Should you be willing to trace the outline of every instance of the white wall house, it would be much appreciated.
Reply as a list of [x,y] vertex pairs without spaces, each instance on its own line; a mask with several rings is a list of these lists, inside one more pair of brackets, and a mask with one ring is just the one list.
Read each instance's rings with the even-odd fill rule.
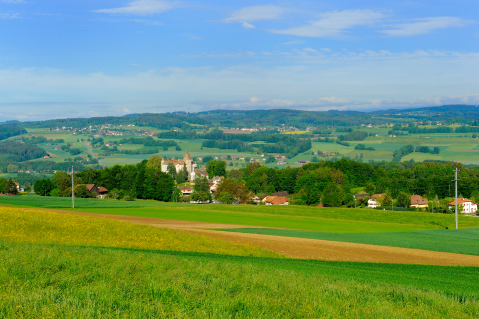
[[[477,210],[478,206],[479,205],[471,200],[464,198],[458,198],[458,206],[462,206],[463,208],[462,214],[463,213],[475,213]],[[455,200],[450,203],[449,204],[449,209],[451,209],[455,207],[456,202]]]
[[381,205],[377,199],[380,198],[378,197],[384,198],[385,194],[375,194],[371,196],[368,201],[368,207],[375,208],[381,206]]

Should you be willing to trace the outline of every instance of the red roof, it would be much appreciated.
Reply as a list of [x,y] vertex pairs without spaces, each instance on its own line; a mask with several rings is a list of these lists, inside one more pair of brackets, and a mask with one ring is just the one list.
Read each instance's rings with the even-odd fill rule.
[[98,188],[100,194],[101,193],[108,193],[109,192],[105,187],[101,186]]
[[[477,203],[476,203],[471,200],[464,198],[458,198],[458,205],[464,205],[464,203],[469,202],[473,203],[471,204],[476,204],[477,206]],[[448,204],[451,206],[455,205],[456,200],[455,200],[451,202]]]

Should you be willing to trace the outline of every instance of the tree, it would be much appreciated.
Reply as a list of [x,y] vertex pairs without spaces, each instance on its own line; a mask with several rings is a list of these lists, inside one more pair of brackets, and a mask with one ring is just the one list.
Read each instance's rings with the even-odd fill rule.
[[5,191],[5,189],[8,183],[8,180],[5,178],[0,178],[0,193],[4,193]]
[[11,194],[16,195],[18,192],[17,186],[15,182],[12,178],[8,178],[7,184],[5,188],[5,193],[7,194]]
[[206,170],[210,179],[214,177],[215,175],[215,170],[217,161],[215,160],[211,160],[206,163]]
[[220,196],[216,197],[215,195],[215,197],[217,200],[224,204],[231,204],[233,203],[233,199],[230,193],[226,192],[222,192]]
[[322,203],[327,207],[337,207],[341,206],[342,202],[342,191],[340,187],[338,185],[334,184],[329,184],[325,189],[323,193],[323,198]]
[[7,167],[7,172],[10,173],[14,173],[18,172],[19,169],[18,165],[10,164]]
[[[42,180],[37,180],[34,184],[34,190],[37,195],[44,196],[51,196],[51,192],[55,189],[55,185],[52,180],[48,179],[40,179]],[[60,190],[56,189],[58,190],[58,197],[60,194]]]
[[146,162],[146,166],[147,168],[151,168],[162,171],[161,170],[161,165],[162,157],[159,155],[158,154],[154,154],[149,158],[147,164]]
[[195,178],[194,192],[193,192],[191,196],[192,200],[197,201],[207,201],[211,200],[210,187],[209,182],[207,178],[203,176],[200,176]]
[[24,183],[24,187],[26,192],[30,192],[31,190],[31,186],[29,182],[28,181]]
[[214,168],[214,176],[221,176],[226,177],[226,164],[228,164],[224,161],[217,161]]
[[239,203],[247,203],[251,201],[252,194],[249,190],[244,184],[228,179],[224,179],[219,182],[216,191],[214,195],[216,199],[220,201],[220,202],[224,202],[225,196],[229,196],[232,201]]
[[75,197],[82,198],[89,198],[93,197],[93,196],[90,192],[86,186],[87,185],[79,185],[74,189]]
[[398,196],[397,199],[397,205],[400,207],[404,207],[409,208],[411,204],[411,199],[410,195],[405,192],[401,191]]
[[374,184],[370,183],[367,183],[365,187],[364,186],[364,191],[370,195],[371,197],[374,193],[376,188]]
[[170,162],[167,167],[167,172],[173,179],[176,178],[177,173],[176,168],[174,164]]

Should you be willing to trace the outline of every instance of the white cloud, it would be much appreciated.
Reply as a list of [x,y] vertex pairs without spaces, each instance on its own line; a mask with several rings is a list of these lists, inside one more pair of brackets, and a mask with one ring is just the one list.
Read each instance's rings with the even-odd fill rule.
[[127,6],[118,8],[93,10],[93,12],[101,13],[120,14],[143,15],[148,15],[160,13],[167,11],[174,8],[179,5],[175,2],[168,1],[162,0],[137,0],[130,2]]
[[328,48],[322,48],[321,50],[324,52],[332,52],[332,50]]
[[284,14],[286,10],[281,7],[273,5],[262,5],[258,6],[254,6],[246,7],[234,12],[231,16],[222,20],[223,23],[242,23],[243,28],[256,28],[255,26],[249,23],[249,22],[278,19]]
[[0,19],[16,19],[20,18],[19,14],[17,13],[0,13]]
[[317,53],[318,51],[314,49],[310,48],[304,48],[303,51],[311,53]]
[[343,11],[337,11],[324,13],[319,15],[320,19],[319,20],[311,21],[306,25],[299,27],[295,27],[283,30],[271,30],[271,32],[279,34],[284,34],[305,37],[317,37],[324,38],[337,37],[343,35],[346,30],[359,26],[372,25],[384,17],[384,13],[368,10],[347,10]]
[[242,25],[244,28],[253,29],[257,28],[253,25],[247,22],[243,22]]
[[379,31],[390,36],[409,36],[429,33],[434,30],[439,29],[453,27],[463,27],[472,22],[455,17],[431,17],[429,18],[415,19],[415,22],[407,23],[396,25],[396,29]]
[[[27,114],[30,119],[50,117],[76,116],[82,114],[88,116],[88,111],[96,111],[103,115],[120,114],[123,107],[135,112],[166,112],[174,110],[198,111],[221,107],[268,108],[282,107],[314,110],[339,109],[352,109],[356,110],[449,104],[479,104],[479,53],[468,53],[432,51],[399,52],[377,51],[357,52],[351,56],[350,52],[320,56],[300,50],[307,57],[291,52],[292,56],[285,57],[275,51],[273,56],[260,56],[264,59],[290,59],[291,63],[280,63],[264,66],[256,65],[253,60],[243,60],[237,65],[228,67],[166,68],[122,74],[95,73],[91,74],[77,74],[70,71],[32,68],[28,69],[0,69],[0,110],[3,114],[10,112],[8,116]],[[242,57],[255,54],[244,52]],[[220,55],[226,53],[210,53]]]
[[23,0],[4,0],[0,1],[1,2],[15,4],[20,4],[27,3]]

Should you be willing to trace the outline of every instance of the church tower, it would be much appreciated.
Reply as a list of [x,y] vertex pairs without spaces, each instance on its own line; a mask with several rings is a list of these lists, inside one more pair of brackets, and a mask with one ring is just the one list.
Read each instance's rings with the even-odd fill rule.
[[187,150],[184,156],[183,160],[186,166],[188,174],[188,176],[191,176],[191,173],[194,169],[193,160]]

